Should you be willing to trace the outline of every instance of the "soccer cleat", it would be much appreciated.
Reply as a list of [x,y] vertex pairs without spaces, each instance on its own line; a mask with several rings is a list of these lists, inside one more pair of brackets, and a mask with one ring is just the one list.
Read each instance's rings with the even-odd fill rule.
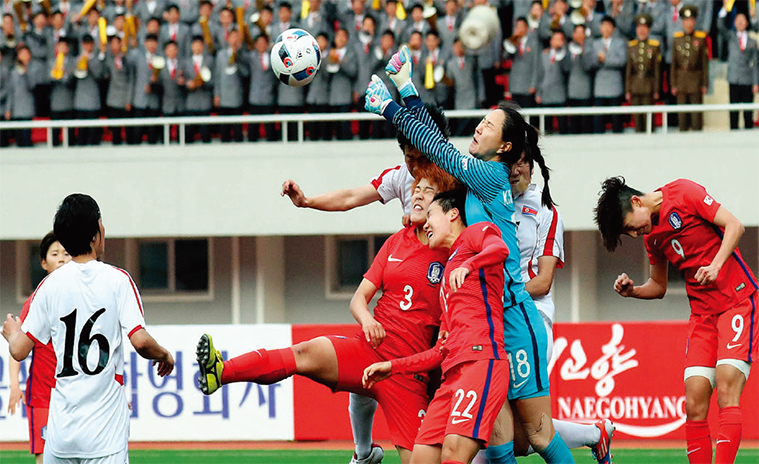
[[599,428],[600,432],[600,438],[598,443],[594,446],[591,449],[593,456],[599,464],[612,464],[612,455],[610,451],[610,444],[615,428],[612,422],[607,419],[602,419],[595,423],[595,426]]
[[213,393],[221,387],[221,379],[224,366],[222,357],[220,352],[214,348],[211,336],[207,334],[203,334],[198,343],[196,350],[196,357],[200,371],[199,382],[200,389],[204,394],[209,395]]
[[407,98],[413,96],[420,96],[412,80],[413,70],[412,57],[408,48],[405,44],[399,51],[392,56],[385,68],[386,75],[392,80],[399,92],[402,98]]
[[360,459],[358,459],[354,451],[353,457],[350,462],[350,464],[380,464],[384,457],[384,451],[382,447],[376,443],[372,443],[371,451],[367,457]]

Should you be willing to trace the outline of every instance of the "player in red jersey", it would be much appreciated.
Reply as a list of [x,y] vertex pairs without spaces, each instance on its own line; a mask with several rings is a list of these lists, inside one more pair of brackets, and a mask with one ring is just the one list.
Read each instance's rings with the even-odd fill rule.
[[[56,356],[51,343],[43,344],[35,341],[27,379],[25,396],[19,386],[20,363],[11,358],[9,362],[10,380],[10,396],[8,410],[11,415],[15,414],[19,402],[23,401],[26,406],[27,417],[29,424],[30,446],[30,453],[35,455],[37,464],[42,463],[45,440],[44,433],[48,421],[50,397],[50,391],[55,385]],[[49,274],[71,260],[71,256],[63,248],[52,230],[40,241],[40,265]],[[20,317],[22,322],[27,318],[31,301],[31,295],[24,304]]]
[[626,185],[622,177],[606,179],[595,213],[595,218],[607,249],[613,251],[621,242],[621,235],[625,234],[636,238],[644,235],[650,263],[650,279],[639,287],[625,274],[619,275],[613,287],[621,296],[645,299],[662,298],[667,290],[668,261],[683,274],[691,309],[686,350],[685,376],[688,458],[690,463],[712,463],[712,445],[708,425],[706,421],[710,398],[716,385],[720,420],[716,448],[715,463],[730,463],[734,461],[741,439],[742,419],[740,396],[750,371],[750,366],[758,353],[759,323],[756,312],[757,300],[757,280],[744,261],[737,246],[745,229],[740,221],[710,195],[701,185],[686,179],[676,180],[650,193],[645,194]]
[[440,300],[443,311],[439,340],[435,347],[413,356],[373,364],[364,371],[364,385],[369,388],[392,375],[425,372],[439,366],[443,367],[443,383],[430,404],[414,445],[411,463],[468,463],[482,446],[487,445],[496,418],[506,402],[507,390],[499,387],[508,383],[509,367],[504,345],[503,316],[504,261],[509,252],[496,225],[483,221],[467,228],[463,217],[465,196],[455,191],[439,193],[429,208],[426,229],[430,248],[450,250],[440,291]]
[[[447,254],[446,250],[431,250],[427,245],[427,238],[423,228],[427,208],[437,192],[454,188],[455,180],[431,164],[415,184],[411,212],[412,226],[405,228],[388,238],[378,253],[351,301],[350,310],[362,328],[353,338],[334,336],[320,337],[280,350],[256,350],[224,362],[207,334],[202,336],[198,346],[197,357],[200,368],[200,386],[204,393],[211,394],[223,384],[246,381],[269,385],[296,374],[310,378],[336,391],[348,391],[377,399],[387,418],[392,440],[398,449],[403,463],[407,463],[420,422],[428,403],[426,375],[404,375],[372,391],[363,388],[362,377],[365,368],[375,362],[414,354],[428,349],[439,326],[441,313],[438,295]],[[382,292],[372,315],[368,305],[380,288]]]

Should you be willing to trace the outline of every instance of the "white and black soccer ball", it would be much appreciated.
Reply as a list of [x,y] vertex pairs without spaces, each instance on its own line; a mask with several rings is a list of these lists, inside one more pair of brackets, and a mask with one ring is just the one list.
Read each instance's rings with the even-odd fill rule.
[[298,87],[306,85],[312,81],[320,67],[321,59],[321,51],[315,38],[303,29],[294,28],[284,31],[276,40],[271,51],[271,67],[277,78],[282,82],[288,85]]

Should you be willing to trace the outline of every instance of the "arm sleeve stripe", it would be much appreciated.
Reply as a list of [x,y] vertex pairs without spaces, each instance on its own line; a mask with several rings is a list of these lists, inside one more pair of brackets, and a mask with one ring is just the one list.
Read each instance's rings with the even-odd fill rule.
[[128,333],[128,338],[131,338],[132,335],[139,330],[145,328],[141,325],[139,325],[134,328]]
[[554,205],[551,206],[552,216],[552,220],[546,240],[543,252],[543,256],[553,256],[553,250],[555,243],[555,239],[558,222],[558,215]]
[[126,275],[129,281],[133,291],[139,308],[142,316],[144,317],[144,313],[141,301],[135,285],[130,275],[124,270],[114,266],[111,266],[115,269],[121,272],[125,275]]
[[371,181],[371,185],[376,189],[374,190],[378,190],[381,185],[383,181],[384,176],[391,172],[392,171],[401,169],[401,165],[398,165],[398,166],[391,168],[386,169],[377,177]]

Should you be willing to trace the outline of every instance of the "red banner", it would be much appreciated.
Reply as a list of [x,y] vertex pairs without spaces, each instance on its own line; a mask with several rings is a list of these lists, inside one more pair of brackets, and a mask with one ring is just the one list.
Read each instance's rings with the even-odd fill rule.
[[[554,326],[555,347],[551,368],[552,411],[554,418],[584,422],[594,422],[600,418],[610,418],[618,428],[614,438],[655,439],[684,439],[685,403],[683,379],[687,322],[643,322],[558,324]],[[330,390],[309,380],[296,377],[294,386],[295,440],[352,439],[347,409],[349,396],[345,393],[332,394]],[[744,412],[743,439],[759,439],[759,382],[755,373],[750,378],[743,392],[741,406]],[[293,344],[325,334],[353,335],[358,329],[356,325],[315,325],[311,326],[293,326]],[[374,439],[388,439],[387,426],[379,408],[375,422]],[[708,419],[714,437],[718,426],[718,408],[714,394]]]

